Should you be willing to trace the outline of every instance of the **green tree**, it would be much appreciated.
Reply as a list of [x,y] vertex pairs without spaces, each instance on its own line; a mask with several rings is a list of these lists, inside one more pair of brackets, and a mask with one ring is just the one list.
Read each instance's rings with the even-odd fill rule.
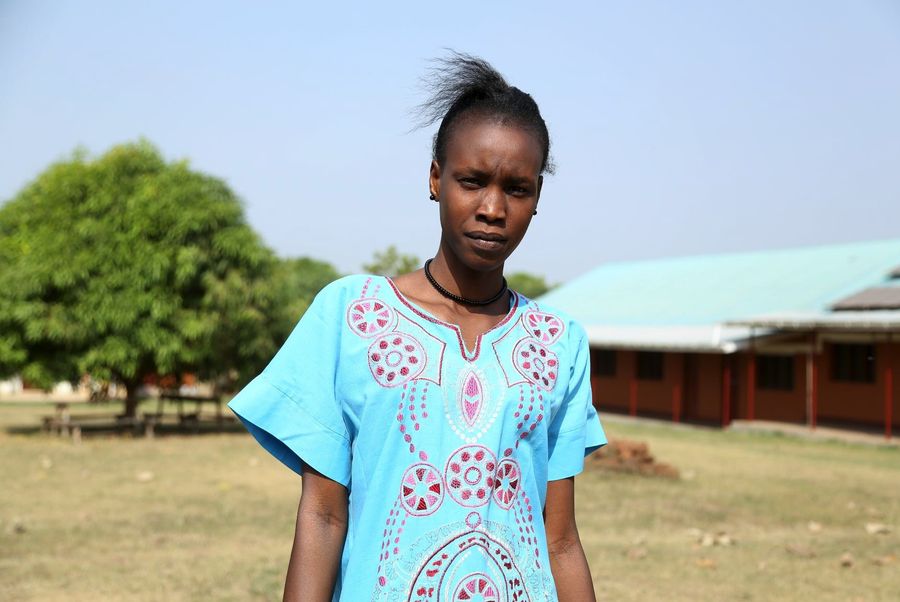
[[323,287],[341,276],[334,266],[326,262],[306,257],[284,259],[279,262],[276,274],[282,309],[281,313],[282,319],[281,331],[288,333],[307,309],[315,296]]
[[127,389],[126,414],[135,415],[138,388],[147,375],[192,371],[208,378],[229,374],[243,381],[257,372],[283,339],[277,286],[272,286],[278,260],[246,223],[240,202],[222,180],[191,170],[186,162],[167,163],[153,146],[144,141],[115,147],[93,161],[81,153],[49,167],[0,209],[0,373],[20,372],[27,380],[46,386],[60,379],[76,380],[84,373],[122,383]]
[[411,272],[421,267],[421,262],[419,258],[413,255],[403,254],[399,253],[394,245],[391,245],[383,251],[378,251],[374,253],[372,262],[362,265],[364,272],[392,277]]
[[514,290],[530,298],[535,298],[549,291],[553,287],[547,284],[543,276],[536,275],[525,272],[517,272],[507,276],[508,286]]

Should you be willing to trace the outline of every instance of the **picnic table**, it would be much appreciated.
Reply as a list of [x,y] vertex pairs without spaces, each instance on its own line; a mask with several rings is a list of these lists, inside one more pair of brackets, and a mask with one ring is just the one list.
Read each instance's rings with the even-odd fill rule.
[[96,413],[72,414],[70,410],[71,401],[59,401],[54,404],[55,410],[53,415],[42,417],[42,431],[63,436],[70,436],[75,442],[80,441],[83,429],[124,431],[128,430],[139,431],[143,429],[145,436],[153,437],[153,423],[142,418],[112,413]]
[[[221,424],[225,419],[222,410],[222,397],[218,395],[202,395],[186,394],[176,391],[165,391],[160,393],[157,402],[157,407],[156,416],[161,418],[163,415],[163,407],[166,402],[174,402],[177,406],[177,414],[179,423],[196,422],[200,420],[202,409],[204,405],[213,405],[215,410],[215,422]],[[185,412],[184,409],[185,404],[194,404],[193,412]]]

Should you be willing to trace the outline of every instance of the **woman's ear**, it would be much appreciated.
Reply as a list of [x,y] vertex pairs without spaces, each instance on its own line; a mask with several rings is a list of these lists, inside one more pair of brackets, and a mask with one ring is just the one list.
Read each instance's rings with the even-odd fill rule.
[[543,175],[539,175],[538,177],[535,204],[535,211],[539,202],[543,183]]
[[429,175],[429,184],[430,192],[434,200],[438,200],[440,197],[440,166],[435,159],[431,163]]

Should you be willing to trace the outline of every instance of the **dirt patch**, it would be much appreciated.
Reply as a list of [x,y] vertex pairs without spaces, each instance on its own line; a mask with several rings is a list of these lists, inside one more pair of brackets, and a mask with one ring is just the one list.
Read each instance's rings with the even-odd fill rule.
[[625,439],[610,439],[608,443],[597,452],[590,457],[589,465],[596,469],[674,479],[680,479],[680,474],[677,468],[669,464],[658,462],[650,452],[647,443]]

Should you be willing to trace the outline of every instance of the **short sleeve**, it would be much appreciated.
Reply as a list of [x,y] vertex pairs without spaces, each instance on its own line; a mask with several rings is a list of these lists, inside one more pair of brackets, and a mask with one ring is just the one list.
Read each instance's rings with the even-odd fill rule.
[[585,331],[576,323],[570,323],[573,337],[573,347],[574,357],[571,366],[571,374],[563,400],[549,427],[549,455],[548,480],[557,480],[576,475],[583,470],[584,458],[607,442],[606,437],[593,404],[590,379],[589,347]]
[[351,443],[340,403],[335,394],[335,381],[339,362],[341,325],[341,303],[336,284],[332,283],[318,294],[281,348],[263,372],[234,397],[228,405],[258,442],[275,457],[300,475],[301,461],[331,479],[350,488]]

